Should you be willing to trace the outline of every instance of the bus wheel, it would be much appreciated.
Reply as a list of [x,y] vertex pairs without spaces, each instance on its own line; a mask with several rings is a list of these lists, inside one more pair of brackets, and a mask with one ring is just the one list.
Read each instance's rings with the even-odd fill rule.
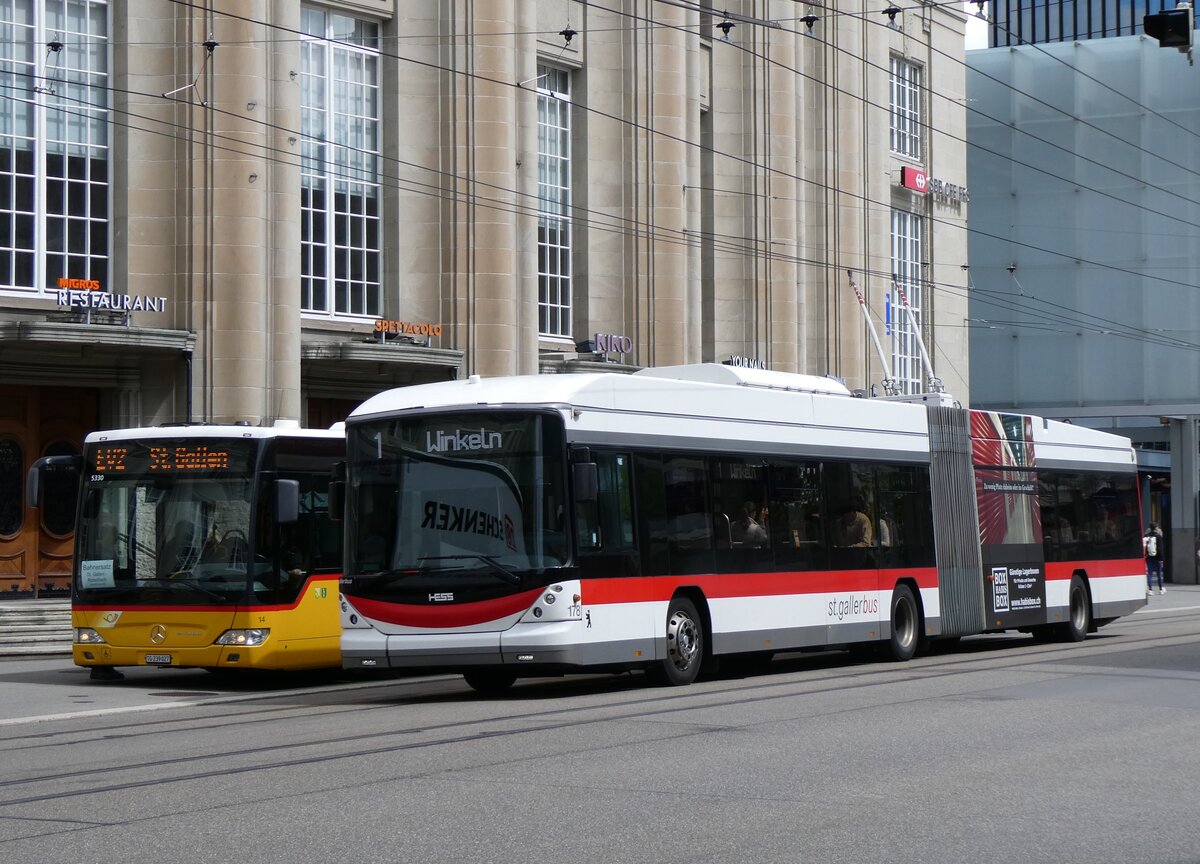
[[910,660],[916,652],[920,636],[920,612],[911,589],[901,583],[894,588],[891,603],[891,635],[886,649],[888,659],[900,662]]
[[1078,642],[1085,639],[1090,628],[1091,620],[1091,611],[1089,598],[1083,580],[1077,575],[1072,577],[1069,592],[1069,616],[1067,621],[1058,632],[1061,641],[1070,642]]
[[651,670],[658,683],[670,686],[687,685],[696,680],[701,668],[704,652],[704,633],[701,620],[694,604],[687,598],[680,597],[671,601],[668,609],[666,629],[667,656]]
[[476,691],[484,694],[495,695],[505,692],[514,684],[517,678],[516,674],[502,669],[480,669],[464,672],[464,678],[467,684]]

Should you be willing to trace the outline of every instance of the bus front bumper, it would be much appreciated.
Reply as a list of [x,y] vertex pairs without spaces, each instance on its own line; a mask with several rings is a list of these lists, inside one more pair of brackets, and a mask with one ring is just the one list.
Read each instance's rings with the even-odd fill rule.
[[458,669],[481,666],[577,669],[592,666],[634,666],[654,661],[657,649],[652,638],[597,641],[582,640],[580,621],[539,623],[522,622],[505,631],[388,635],[373,629],[345,629],[342,638],[343,667],[349,669],[378,668],[445,668]]
[[102,645],[73,644],[73,658],[76,665],[84,667],[105,666],[143,666],[165,668],[211,668],[234,669],[238,668],[277,669],[291,668],[294,660],[290,653],[274,649],[269,643],[257,647],[213,645],[187,648],[173,647],[154,648]]

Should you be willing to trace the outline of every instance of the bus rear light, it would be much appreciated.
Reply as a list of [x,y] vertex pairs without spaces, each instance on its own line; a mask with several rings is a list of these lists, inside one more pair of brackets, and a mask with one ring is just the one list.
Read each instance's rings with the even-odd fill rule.
[[97,631],[91,628],[75,628],[74,635],[74,642],[77,644],[103,644],[107,642]]
[[581,601],[581,594],[573,594],[573,605],[579,605]]
[[548,592],[544,597],[544,602],[548,605],[552,605],[556,602],[557,598],[555,594]]
[[254,647],[262,645],[269,636],[270,630],[263,628],[256,629],[241,629],[227,630],[216,639],[214,644],[228,646],[235,646]]

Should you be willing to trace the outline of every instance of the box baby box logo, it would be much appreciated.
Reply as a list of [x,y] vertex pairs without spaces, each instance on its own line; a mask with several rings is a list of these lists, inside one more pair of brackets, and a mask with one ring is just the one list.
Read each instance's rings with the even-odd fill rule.
[[992,578],[994,612],[1009,612],[1009,594],[1008,567],[993,567],[991,572]]

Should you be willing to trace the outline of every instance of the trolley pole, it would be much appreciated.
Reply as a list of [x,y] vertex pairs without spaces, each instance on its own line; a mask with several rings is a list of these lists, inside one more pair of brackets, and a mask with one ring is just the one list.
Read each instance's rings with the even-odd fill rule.
[[850,285],[854,292],[858,303],[871,335],[883,369],[884,377],[881,383],[884,389],[885,395],[892,396],[899,395],[897,384],[892,375],[891,370],[874,324],[870,317],[868,309],[863,295],[856,283],[852,271],[848,269],[847,273]]

